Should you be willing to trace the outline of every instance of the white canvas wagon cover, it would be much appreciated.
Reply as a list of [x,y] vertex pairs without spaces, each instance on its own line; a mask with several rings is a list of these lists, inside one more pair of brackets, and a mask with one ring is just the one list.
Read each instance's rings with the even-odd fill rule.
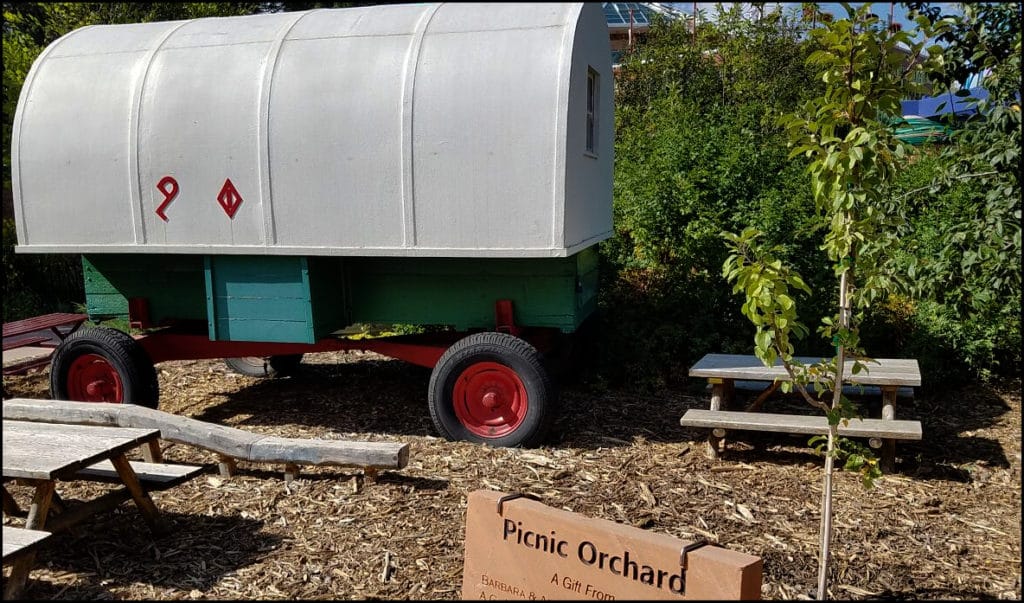
[[381,6],[127,25],[91,26],[72,31],[46,48],[27,75],[15,116],[12,149],[12,175],[19,252],[538,257],[566,256],[610,236],[613,139],[612,75],[607,28],[598,4],[494,4],[455,3]]

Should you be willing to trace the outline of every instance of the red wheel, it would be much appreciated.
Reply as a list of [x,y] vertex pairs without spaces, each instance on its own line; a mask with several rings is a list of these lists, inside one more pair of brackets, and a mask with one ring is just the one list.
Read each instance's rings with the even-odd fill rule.
[[537,350],[525,341],[506,333],[489,332],[472,334],[458,341],[445,351],[432,372],[428,392],[428,400],[431,417],[437,431],[450,440],[463,440],[502,447],[533,446],[541,443],[553,420],[557,396]]
[[456,380],[453,390],[453,401],[454,411],[462,425],[471,432],[481,437],[492,438],[505,436],[515,431],[521,424],[528,412],[529,400],[525,386],[517,374],[507,366],[493,362],[479,362],[468,367]]
[[120,331],[104,327],[80,329],[65,338],[53,353],[50,371],[50,390],[52,399],[95,402],[129,403],[156,408],[159,395],[158,381],[153,363],[140,344],[130,336]]
[[94,402],[119,402],[123,400],[123,385],[117,370],[102,356],[95,354],[84,354],[74,359],[68,368],[67,381],[68,393],[72,400]]

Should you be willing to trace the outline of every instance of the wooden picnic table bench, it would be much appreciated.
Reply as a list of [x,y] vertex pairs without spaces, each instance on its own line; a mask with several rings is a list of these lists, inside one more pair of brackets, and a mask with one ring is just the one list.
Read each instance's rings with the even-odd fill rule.
[[51,337],[46,335],[30,335],[32,334],[5,338],[3,341],[3,351],[24,347],[47,343],[51,341]]
[[[6,323],[2,325],[3,342],[3,351],[32,346],[54,349],[69,335],[77,330],[88,318],[86,314],[64,313],[52,313]],[[49,361],[49,355],[41,355],[3,367],[3,375],[17,374],[46,365]]]
[[43,315],[15,321],[3,323],[2,332],[4,340],[26,334],[49,330],[60,340],[79,328],[84,321],[88,319],[88,315],[69,313],[51,313]]
[[[710,410],[689,409],[680,420],[681,426],[710,428],[707,451],[709,457],[716,458],[726,429],[812,434],[826,434],[828,430],[827,417],[755,412],[782,382],[791,380],[780,360],[772,367],[766,367],[760,359],[753,355],[707,354],[689,370],[690,377],[706,377],[711,387]],[[876,388],[882,398],[881,418],[853,420],[839,428],[840,435],[851,437],[867,437],[871,446],[881,448],[882,467],[889,471],[894,467],[895,439],[919,440],[922,436],[920,421],[896,421],[895,408],[898,394],[913,394],[908,388],[922,384],[917,360],[911,359],[873,359],[864,363],[867,368],[856,375],[852,373],[853,360],[847,360],[844,369],[844,382],[854,389]],[[744,412],[730,411],[739,381],[771,382]],[[807,365],[815,363],[821,359],[796,356],[797,361]]]
[[15,560],[24,554],[35,551],[39,546],[52,536],[50,532],[4,525],[2,532],[3,563],[7,563]]

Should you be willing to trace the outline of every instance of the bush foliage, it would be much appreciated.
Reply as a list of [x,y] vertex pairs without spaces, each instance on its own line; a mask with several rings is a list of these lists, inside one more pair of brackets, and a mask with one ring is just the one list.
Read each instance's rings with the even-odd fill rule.
[[[797,267],[809,282],[815,297],[805,306],[825,310],[834,294],[828,262],[818,245],[817,221],[802,161],[789,159],[785,132],[775,124],[777,116],[814,94],[819,87],[806,63],[808,52],[797,24],[777,15],[758,21],[744,20],[735,11],[718,22],[703,24],[695,41],[682,23],[656,22],[644,44],[625,56],[616,91],[616,153],[614,187],[615,238],[602,246],[606,264],[603,292],[604,376],[613,380],[628,378],[651,389],[685,379],[687,367],[706,352],[748,352],[754,329],[740,314],[740,304],[720,274],[727,250],[719,233],[755,224],[781,251],[786,262]],[[810,343],[805,353],[823,352]]]
[[3,320],[7,322],[49,312],[75,312],[76,305],[84,302],[81,259],[77,255],[25,255],[13,253],[16,237],[14,220],[5,217],[3,221],[2,242],[2,258],[4,281]]
[[[735,12],[716,23],[704,23],[694,38],[681,23],[657,23],[645,43],[626,55],[616,90],[615,238],[602,245],[606,284],[602,289],[604,377],[654,388],[684,379],[688,366],[707,352],[751,352],[753,332],[719,274],[727,249],[717,234],[753,226],[763,233],[761,243],[778,251],[778,259],[802,275],[813,293],[801,302],[801,322],[814,325],[837,304],[837,292],[828,258],[818,245],[822,236],[802,158],[787,159],[786,138],[774,119],[793,110],[822,89],[806,64],[812,45],[805,37],[806,25],[778,13],[757,21],[742,20]],[[859,333],[868,354],[878,357],[914,357],[919,359],[927,386],[940,387],[958,381],[1020,372],[1020,198],[1019,175],[1020,110],[1005,103],[980,110],[943,149],[919,149],[910,169],[898,175],[891,194],[916,195],[895,240],[894,293],[867,311]],[[962,42],[954,60],[969,58],[1001,75],[999,87],[1019,91],[1020,30],[1003,5],[952,18],[946,30]],[[798,355],[832,355],[814,337],[796,343]],[[936,89],[949,84],[950,73],[964,77],[971,69],[937,73]],[[995,58],[981,54],[983,45],[992,43],[993,29],[1000,34]],[[975,173],[988,179],[963,178]]]

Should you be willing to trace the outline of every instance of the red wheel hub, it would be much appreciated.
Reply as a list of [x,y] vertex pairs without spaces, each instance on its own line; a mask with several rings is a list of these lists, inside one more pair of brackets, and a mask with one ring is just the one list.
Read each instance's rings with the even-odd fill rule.
[[454,411],[458,419],[469,431],[478,436],[486,438],[498,438],[514,432],[525,418],[528,408],[528,396],[524,384],[515,371],[504,365],[493,362],[478,362],[465,369],[455,382],[453,390]]
[[73,360],[68,370],[67,381],[67,391],[70,398],[77,401],[98,402],[123,402],[123,385],[120,376],[115,368],[102,356],[95,354],[85,354]]

